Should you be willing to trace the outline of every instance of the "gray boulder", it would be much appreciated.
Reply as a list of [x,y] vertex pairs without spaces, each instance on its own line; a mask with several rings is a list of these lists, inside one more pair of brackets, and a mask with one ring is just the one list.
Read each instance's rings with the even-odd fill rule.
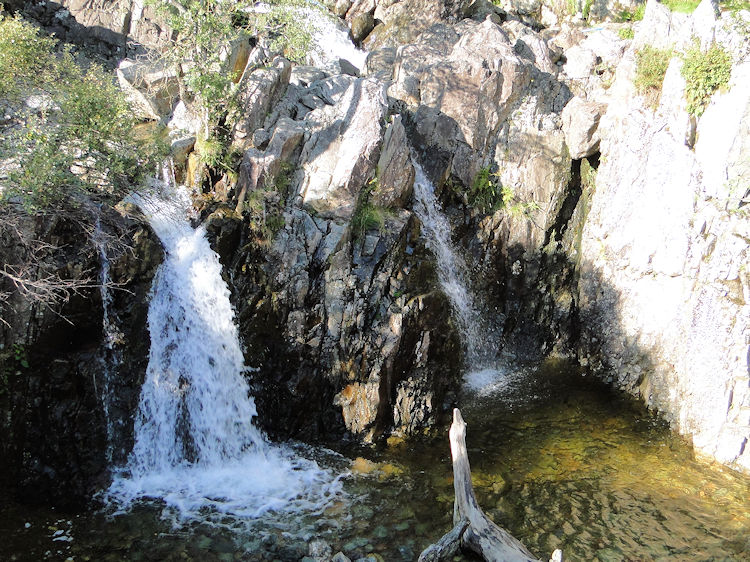
[[600,138],[598,127],[605,108],[602,104],[586,101],[578,97],[574,97],[566,105],[562,113],[562,125],[571,159],[579,159],[593,154],[599,149]]
[[304,204],[323,216],[349,218],[353,212],[361,189],[375,174],[375,168],[382,140],[381,124],[386,115],[387,105],[384,86],[375,80],[347,77],[350,83],[335,105],[328,105],[312,111],[306,118],[310,126],[300,158],[301,176],[298,192],[302,197]]

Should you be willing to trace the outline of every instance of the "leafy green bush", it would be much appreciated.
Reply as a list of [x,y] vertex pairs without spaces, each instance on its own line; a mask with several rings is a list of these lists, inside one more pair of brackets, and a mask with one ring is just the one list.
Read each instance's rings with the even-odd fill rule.
[[673,12],[690,14],[695,10],[700,3],[701,0],[661,0],[663,4],[669,8]]
[[636,69],[634,83],[638,92],[645,95],[650,98],[650,105],[654,106],[657,104],[663,82],[672,54],[671,50],[666,50],[658,49],[647,45],[636,52]]
[[[467,204],[485,214],[493,213],[500,209],[513,216],[526,215],[540,207],[534,202],[527,202],[519,199],[511,187],[500,185],[498,173],[491,173],[489,168],[483,168],[477,174],[471,187],[466,193],[466,200]],[[458,188],[454,186],[453,190],[458,192]]]
[[745,10],[750,11],[750,0],[719,0],[719,9],[722,11],[727,11],[735,13],[741,10]]
[[730,78],[732,65],[731,56],[719,45],[714,42],[705,54],[701,49],[697,40],[683,55],[683,64],[681,72],[686,81],[685,97],[688,103],[687,110],[692,115],[701,116],[710,101],[711,96],[716,90],[727,86]]
[[503,203],[501,188],[498,183],[496,176],[491,173],[489,167],[480,170],[475,177],[471,187],[468,193],[468,202],[470,206],[483,213],[491,213],[499,209]]
[[[17,102],[11,110],[20,126],[0,140],[0,158],[11,163],[9,177],[0,199],[19,198],[29,211],[42,212],[48,207],[69,208],[81,205],[84,199],[119,196],[139,185],[156,168],[150,166],[165,155],[150,139],[139,140],[134,133],[135,122],[123,94],[115,84],[112,75],[95,64],[84,71],[76,63],[70,50],[66,48],[54,53],[55,41],[39,36],[31,25],[15,18],[0,20],[0,43],[3,47],[0,63],[3,86],[11,101],[34,95],[37,101],[35,109],[29,109]],[[10,61],[7,55],[19,57]]]
[[49,81],[54,66],[50,56],[55,44],[53,39],[41,36],[37,33],[36,29],[18,17],[12,18],[5,18],[0,14],[0,98],[11,99],[17,99],[21,92]]
[[240,77],[224,67],[225,49],[234,42],[263,34],[269,38],[272,49],[281,51],[291,60],[300,62],[309,50],[312,39],[311,28],[306,18],[300,16],[298,9],[305,4],[304,0],[270,0],[266,3],[268,10],[256,9],[255,2],[247,0],[173,0],[166,2],[159,0],[147,0],[147,4],[152,6],[173,32],[171,41],[162,54],[163,63],[177,69],[177,76],[182,82],[181,92],[185,103],[196,102],[201,109],[206,121],[205,137],[214,136],[211,130],[232,106],[237,89],[236,84]]

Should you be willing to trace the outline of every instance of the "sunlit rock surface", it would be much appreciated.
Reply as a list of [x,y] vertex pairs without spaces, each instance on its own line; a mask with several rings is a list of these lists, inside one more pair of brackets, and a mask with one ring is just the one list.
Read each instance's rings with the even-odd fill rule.
[[[654,112],[644,106],[642,98],[631,96],[632,66],[621,66],[601,125],[602,157],[581,244],[580,297],[583,362],[664,413],[681,433],[692,436],[696,449],[722,462],[747,470],[750,466],[747,442],[750,437],[750,397],[747,360],[750,319],[750,286],[747,273],[749,224],[746,208],[747,186],[739,179],[747,167],[750,118],[750,94],[746,87],[750,65],[745,59],[734,66],[728,91],[716,93],[693,134],[683,98],[685,81],[679,74],[679,61],[673,60],[665,80],[660,105]],[[642,34],[656,24],[648,18],[648,11],[658,9],[650,4],[636,43],[652,40]],[[686,37],[673,31],[667,38],[655,32],[654,40],[680,44]],[[697,23],[685,22],[686,29],[693,29]]]

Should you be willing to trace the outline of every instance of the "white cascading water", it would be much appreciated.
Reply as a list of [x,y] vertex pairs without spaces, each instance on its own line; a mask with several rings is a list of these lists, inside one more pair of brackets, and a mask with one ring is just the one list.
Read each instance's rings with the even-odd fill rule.
[[204,521],[227,515],[250,519],[269,511],[318,511],[342,491],[338,478],[285,447],[270,444],[251,421],[257,412],[244,375],[246,371],[227,287],[222,278],[218,256],[211,250],[202,227],[193,230],[187,218],[192,204],[185,189],[166,186],[163,191],[133,198],[146,216],[165,248],[165,259],[154,279],[148,317],[151,344],[150,357],[134,427],[135,445],[126,465],[115,477],[105,497],[125,509],[138,499],[157,498],[166,504],[165,516],[172,516],[176,522],[198,519]]
[[[331,13],[326,6],[316,1],[307,1],[307,6],[301,7],[291,6],[283,9],[292,10],[295,16],[308,23],[310,27],[312,38],[312,46],[307,56],[306,63],[333,73],[339,73],[338,60],[343,59],[351,63],[359,70],[363,69],[368,53],[357,48],[351,41],[348,28],[345,23]],[[247,8],[249,12],[264,13],[270,12],[273,8],[267,3],[256,3],[253,7]]]
[[330,65],[334,63],[340,58],[348,61],[360,70],[364,68],[367,52],[356,48],[349,36],[349,30],[343,22],[334,16],[324,7],[320,5],[319,9],[313,8],[306,8],[301,11],[310,23],[313,29],[313,46],[308,57],[310,64],[329,70]]
[[121,355],[116,345],[120,337],[112,312],[112,296],[110,290],[110,271],[111,265],[108,257],[105,236],[101,228],[100,220],[96,220],[95,227],[94,240],[99,250],[101,266],[99,278],[100,284],[100,293],[102,304],[102,326],[104,334],[104,354],[101,373],[101,392],[99,393],[105,420],[107,443],[105,453],[108,463],[112,463],[113,459],[115,439],[115,420],[112,413],[114,400],[113,389],[113,377],[121,362]]
[[470,383],[473,375],[493,370],[490,366],[495,355],[496,342],[491,341],[490,333],[476,305],[468,288],[466,266],[452,244],[450,223],[441,209],[434,192],[434,187],[416,158],[411,157],[415,170],[414,193],[414,211],[422,223],[423,233],[427,240],[428,247],[436,257],[438,277],[443,291],[449,299],[465,351],[467,378]]

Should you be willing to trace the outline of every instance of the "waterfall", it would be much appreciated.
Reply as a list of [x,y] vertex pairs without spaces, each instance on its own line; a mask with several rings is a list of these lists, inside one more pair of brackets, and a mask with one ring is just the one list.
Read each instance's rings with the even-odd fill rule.
[[281,7],[277,5],[273,7],[266,3],[260,2],[244,10],[255,13],[268,13],[276,9],[291,10],[295,17],[308,23],[311,34],[312,44],[307,57],[306,63],[336,74],[340,72],[338,64],[339,59],[344,59],[352,64],[359,70],[363,69],[368,52],[358,49],[351,40],[348,27],[345,23],[333,14],[327,6],[315,0],[308,0],[305,5],[297,6]]
[[[111,464],[113,460],[115,437],[114,401],[113,380],[122,359],[120,351],[116,345],[122,337],[117,328],[116,320],[112,311],[112,297],[110,289],[110,263],[107,251],[106,237],[101,227],[98,217],[95,223],[94,241],[99,251],[101,267],[99,277],[102,306],[102,327],[104,335],[104,345],[101,376],[101,389],[99,395],[105,420],[107,442],[105,452],[107,462]],[[96,379],[94,379],[94,385],[96,390]]]
[[193,229],[188,220],[191,202],[185,189],[166,188],[149,194],[133,196],[163,244],[166,256],[153,281],[148,317],[151,350],[134,429],[135,444],[126,464],[115,476],[105,498],[125,509],[138,499],[153,498],[163,500],[169,514],[177,520],[205,520],[225,514],[251,519],[269,510],[318,510],[340,492],[340,481],[313,461],[299,457],[289,448],[271,445],[252,421],[257,414],[245,377],[246,369],[226,283],[222,279],[218,256],[211,250],[203,228]]
[[310,23],[313,29],[313,47],[309,55],[310,64],[329,70],[338,71],[335,66],[339,59],[345,59],[360,70],[364,68],[367,52],[356,48],[350,39],[349,30],[344,23],[328,11],[325,6],[319,5],[317,9],[313,7],[300,10]]
[[497,342],[493,341],[492,334],[478,309],[468,288],[467,266],[452,244],[450,223],[441,209],[436,197],[433,184],[427,177],[416,158],[412,155],[412,163],[415,169],[414,194],[414,211],[422,224],[422,232],[426,239],[428,248],[435,254],[439,282],[452,307],[453,315],[456,322],[465,352],[466,369],[470,374],[487,371],[494,358]]

